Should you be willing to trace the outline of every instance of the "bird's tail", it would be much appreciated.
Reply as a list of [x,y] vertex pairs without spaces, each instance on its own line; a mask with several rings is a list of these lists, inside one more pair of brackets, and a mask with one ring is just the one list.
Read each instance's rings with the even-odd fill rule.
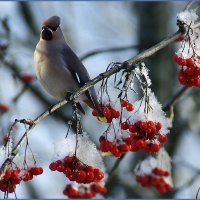
[[94,88],[93,87],[91,88],[87,91],[85,92],[87,97],[87,99],[83,100],[89,107],[95,110],[96,110],[97,113],[99,117],[104,117],[103,114],[102,108],[100,106],[97,100],[97,96]]

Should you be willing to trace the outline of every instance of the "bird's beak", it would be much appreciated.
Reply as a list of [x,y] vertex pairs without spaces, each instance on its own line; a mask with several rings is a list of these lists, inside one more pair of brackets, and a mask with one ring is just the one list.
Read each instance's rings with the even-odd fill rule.
[[51,40],[53,36],[53,30],[46,26],[43,26],[42,28],[42,32],[41,33],[42,39],[47,40]]

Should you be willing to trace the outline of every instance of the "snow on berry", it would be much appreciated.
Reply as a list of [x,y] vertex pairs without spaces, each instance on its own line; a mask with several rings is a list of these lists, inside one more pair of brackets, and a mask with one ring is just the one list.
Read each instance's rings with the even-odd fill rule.
[[141,186],[146,187],[155,187],[160,193],[164,193],[171,189],[173,186],[171,175],[170,170],[171,172],[171,161],[169,156],[167,152],[166,152],[163,147],[159,152],[156,158],[150,156],[138,164],[135,169],[136,179],[137,182],[141,184]]
[[[161,106],[158,102],[154,94],[150,91],[149,91],[148,95],[148,99],[150,103],[150,108],[148,111],[148,113],[143,111],[147,108],[148,110],[146,102],[142,99],[136,102],[135,105],[135,112],[132,112],[130,116],[126,121],[121,123],[122,130],[123,129],[128,129],[129,133],[129,137],[125,139],[126,144],[131,145],[130,151],[136,152],[137,151],[141,149],[142,149],[146,152],[158,152],[163,143],[167,141],[167,135],[165,134],[169,133],[170,122],[169,121],[166,117],[164,112],[162,110]],[[125,123],[127,127],[124,127],[124,123]]]
[[174,57],[174,61],[179,65],[181,65],[181,67],[178,74],[178,79],[181,84],[190,87],[194,86],[200,88],[200,36],[200,29],[198,28],[193,29],[192,27],[197,19],[198,19],[198,17],[194,10],[190,10],[190,11],[186,10],[186,11],[180,13],[177,17],[178,21],[183,24],[186,30],[186,34],[184,37],[178,50],[175,54]]
[[101,195],[105,195],[107,192],[107,190],[105,186],[104,187],[105,183],[101,182],[102,183],[83,184],[72,183],[67,185],[63,191],[63,194],[70,198],[83,199],[88,198],[92,198],[97,197],[95,196],[99,194]]
[[83,135],[68,134],[68,137],[55,145],[55,153],[54,160],[49,166],[49,168],[53,171],[57,171],[62,173],[71,181],[75,181],[78,183],[89,183],[102,181],[105,177],[105,170],[103,162],[101,157],[94,144],[89,138],[85,132]]

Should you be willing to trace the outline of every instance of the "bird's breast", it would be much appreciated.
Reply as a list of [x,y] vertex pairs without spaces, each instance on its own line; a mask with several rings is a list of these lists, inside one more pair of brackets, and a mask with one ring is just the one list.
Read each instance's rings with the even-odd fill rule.
[[67,64],[63,59],[60,53],[58,52],[54,52],[42,51],[41,49],[37,49],[37,46],[36,48],[34,58],[36,74],[38,79],[49,94],[53,96],[54,98],[58,100],[62,100],[66,98],[67,91],[68,92],[73,92],[77,90],[79,88],[77,84],[73,78],[70,71],[68,70],[67,65]]

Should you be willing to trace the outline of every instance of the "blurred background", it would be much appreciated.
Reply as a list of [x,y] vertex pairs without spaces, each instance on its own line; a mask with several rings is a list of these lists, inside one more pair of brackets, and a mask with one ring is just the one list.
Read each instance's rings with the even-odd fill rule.
[[[34,49],[39,39],[41,24],[43,20],[53,15],[61,16],[61,25],[66,41],[82,60],[92,78],[105,71],[110,62],[122,62],[134,56],[139,52],[150,47],[176,31],[176,15],[185,8],[187,2],[81,2],[6,2],[0,1],[0,104],[8,106],[8,111],[0,114],[0,136],[1,144],[15,118],[23,118],[34,119],[55,102],[43,89],[36,79],[28,83],[30,79],[22,79],[25,74],[35,76],[33,62]],[[106,197],[121,198],[195,198],[200,184],[200,90],[191,88],[187,91],[175,106],[173,125],[166,148],[172,159],[172,173],[175,188],[167,193],[162,195],[152,188],[143,188],[135,182],[133,170],[138,161],[144,157],[143,153],[128,153],[117,169],[111,182],[107,185],[109,190]],[[67,130],[67,122],[71,115],[71,107],[68,105],[54,113],[36,127],[31,134],[29,140],[32,151],[38,154],[44,170],[44,174],[35,178],[30,182],[17,186],[16,193],[18,198],[64,198],[62,191],[66,184],[66,179],[60,174],[51,172],[48,168],[53,152],[53,143],[65,137]],[[173,57],[177,44],[172,44],[144,61],[150,70],[150,76],[153,82],[152,88],[159,100],[163,105],[168,102],[174,93],[181,87],[177,80],[177,67],[173,61]],[[97,144],[99,136],[105,131],[105,126],[99,123],[91,114],[91,110],[84,107],[87,113],[82,119],[84,130],[88,132],[92,140]],[[14,133],[14,140],[17,141],[24,132],[24,126],[16,126]],[[116,158],[106,157],[105,162],[108,173],[116,161]],[[85,56],[90,52],[109,49],[114,48],[115,50],[103,52],[90,56]],[[0,193],[1,199],[4,193]]]

